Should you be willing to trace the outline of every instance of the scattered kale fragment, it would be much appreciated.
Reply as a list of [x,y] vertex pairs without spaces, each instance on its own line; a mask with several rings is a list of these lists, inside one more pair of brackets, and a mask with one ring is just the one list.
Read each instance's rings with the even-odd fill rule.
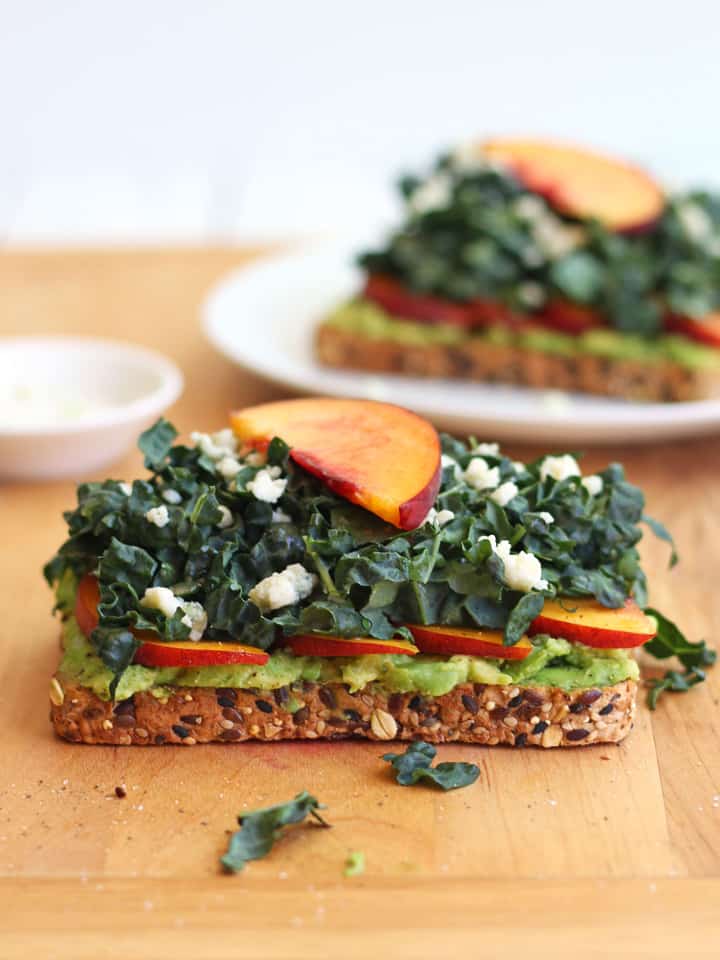
[[706,679],[704,668],[713,665],[717,658],[717,652],[706,645],[705,641],[693,642],[687,640],[675,623],[669,620],[657,610],[647,607],[644,612],[656,620],[658,628],[657,636],[644,645],[644,649],[657,659],[667,659],[675,655],[685,669],[684,672],[669,669],[662,678],[651,681],[648,696],[649,709],[655,709],[660,696],[664,691],[685,692]]
[[219,860],[227,872],[234,873],[240,872],[248,861],[260,859],[266,856],[280,837],[284,827],[302,822],[308,816],[312,816],[319,826],[330,827],[319,813],[324,807],[318,800],[306,791],[301,791],[293,800],[238,816],[241,829],[232,834],[227,851]]
[[434,767],[430,766],[438,751],[434,746],[423,741],[412,741],[404,754],[386,753],[381,758],[391,764],[396,774],[396,781],[403,786],[412,786],[424,780],[447,791],[471,785],[477,780],[480,772],[478,767],[474,764],[462,762],[443,762]]

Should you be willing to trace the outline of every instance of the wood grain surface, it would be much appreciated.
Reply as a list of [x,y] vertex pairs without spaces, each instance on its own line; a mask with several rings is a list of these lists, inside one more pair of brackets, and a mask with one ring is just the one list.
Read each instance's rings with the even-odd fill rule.
[[[50,614],[52,599],[39,571],[65,535],[61,512],[73,503],[74,481],[0,486],[2,617],[0,653],[0,959],[21,958],[259,958],[500,956],[524,950],[540,956],[564,952],[586,957],[717,957],[720,953],[720,669],[689,696],[667,696],[653,715],[643,706],[635,730],[622,746],[559,751],[487,749],[458,745],[440,748],[441,759],[474,760],[483,771],[476,786],[449,794],[399,787],[390,780],[375,743],[256,744],[146,749],[72,746],[54,739],[47,721],[47,685],[57,657],[58,626]],[[199,304],[216,279],[258,252],[222,249],[0,254],[0,333],[89,333],[128,339],[158,348],[177,360],[186,375],[186,391],[170,414],[182,432],[224,426],[228,409],[282,395],[216,355],[199,333]],[[690,637],[714,639],[720,618],[720,479],[720,439],[591,450],[584,461],[588,471],[622,459],[631,479],[646,489],[649,512],[668,523],[676,537],[683,562],[669,572],[667,547],[648,537],[642,547],[653,603],[681,622]],[[220,875],[217,861],[239,812],[288,798],[303,788],[325,801],[333,830],[298,827],[266,858],[235,877]],[[364,850],[367,866],[364,877],[343,879],[343,862],[350,850]],[[134,453],[110,472],[129,479],[142,469]],[[520,459],[540,452],[517,444],[509,452]],[[122,783],[128,792],[124,799],[113,792]]]

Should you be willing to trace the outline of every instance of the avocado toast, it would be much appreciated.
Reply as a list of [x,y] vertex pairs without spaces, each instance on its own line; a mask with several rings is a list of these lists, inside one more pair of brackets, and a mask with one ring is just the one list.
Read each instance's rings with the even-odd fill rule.
[[701,191],[666,195],[649,176],[627,165],[587,151],[538,141],[507,140],[475,144],[440,157],[427,177],[406,177],[400,182],[405,217],[385,244],[358,257],[365,280],[356,295],[323,318],[316,332],[316,354],[328,366],[440,378],[459,378],[592,393],[645,401],[691,401],[720,392],[720,196]]
[[76,742],[130,745],[360,737],[552,746],[621,741],[633,724],[638,676],[634,649],[654,637],[659,623],[643,611],[647,590],[637,551],[644,500],[617,464],[585,477],[572,454],[550,455],[528,464],[510,460],[493,444],[442,438],[421,418],[390,404],[312,398],[253,407],[231,415],[232,429],[192,435],[190,446],[176,444],[174,427],[162,420],[140,437],[149,479],[82,484],[77,507],[66,514],[70,536],[44,570],[63,620],[63,659],[50,687],[53,723],[59,735]]

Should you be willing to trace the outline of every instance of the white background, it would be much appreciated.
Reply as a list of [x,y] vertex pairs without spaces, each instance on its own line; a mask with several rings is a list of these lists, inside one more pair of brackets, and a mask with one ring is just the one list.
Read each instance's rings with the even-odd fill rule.
[[720,5],[716,2],[533,0],[512,2],[469,0],[364,0],[360,2],[313,0],[0,0],[0,242],[4,244],[217,242],[366,228],[389,216],[391,179],[401,170],[424,164],[438,148],[479,134],[526,133],[572,138],[637,159],[673,181],[720,182]]

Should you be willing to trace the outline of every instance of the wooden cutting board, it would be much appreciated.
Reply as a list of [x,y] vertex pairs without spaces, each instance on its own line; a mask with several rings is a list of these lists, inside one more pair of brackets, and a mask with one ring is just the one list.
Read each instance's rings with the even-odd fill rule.
[[[720,668],[692,695],[666,697],[654,715],[642,707],[635,730],[624,745],[560,751],[486,749],[459,745],[441,748],[441,759],[474,760],[482,769],[476,786],[447,794],[395,785],[380,759],[381,746],[367,743],[218,745],[208,747],[120,748],[76,747],[54,739],[47,721],[47,686],[57,658],[58,629],[39,569],[65,535],[60,513],[73,502],[74,484],[67,482],[0,487],[2,615],[0,654],[0,957],[146,958],[341,957],[505,956],[518,951],[598,957],[720,956],[720,723],[718,717]],[[230,407],[280,395],[214,355],[198,333],[198,305],[213,280],[251,255],[237,250],[0,255],[0,333],[72,332],[124,337],[162,349],[182,364],[187,390],[171,415],[181,430],[220,428]],[[650,512],[672,527],[683,559],[680,567],[667,571],[667,547],[648,538],[643,549],[655,604],[682,623],[691,638],[713,638],[720,616],[720,479],[720,440],[593,452],[585,459],[588,471],[619,458],[647,492]],[[324,801],[332,828],[296,827],[265,860],[251,864],[241,876],[222,876],[218,862],[238,813],[289,798],[305,788]],[[363,877],[344,879],[342,866],[349,851],[364,851],[367,869]],[[134,454],[112,472],[126,479],[141,470]],[[512,456],[530,457],[538,451],[515,447]]]

